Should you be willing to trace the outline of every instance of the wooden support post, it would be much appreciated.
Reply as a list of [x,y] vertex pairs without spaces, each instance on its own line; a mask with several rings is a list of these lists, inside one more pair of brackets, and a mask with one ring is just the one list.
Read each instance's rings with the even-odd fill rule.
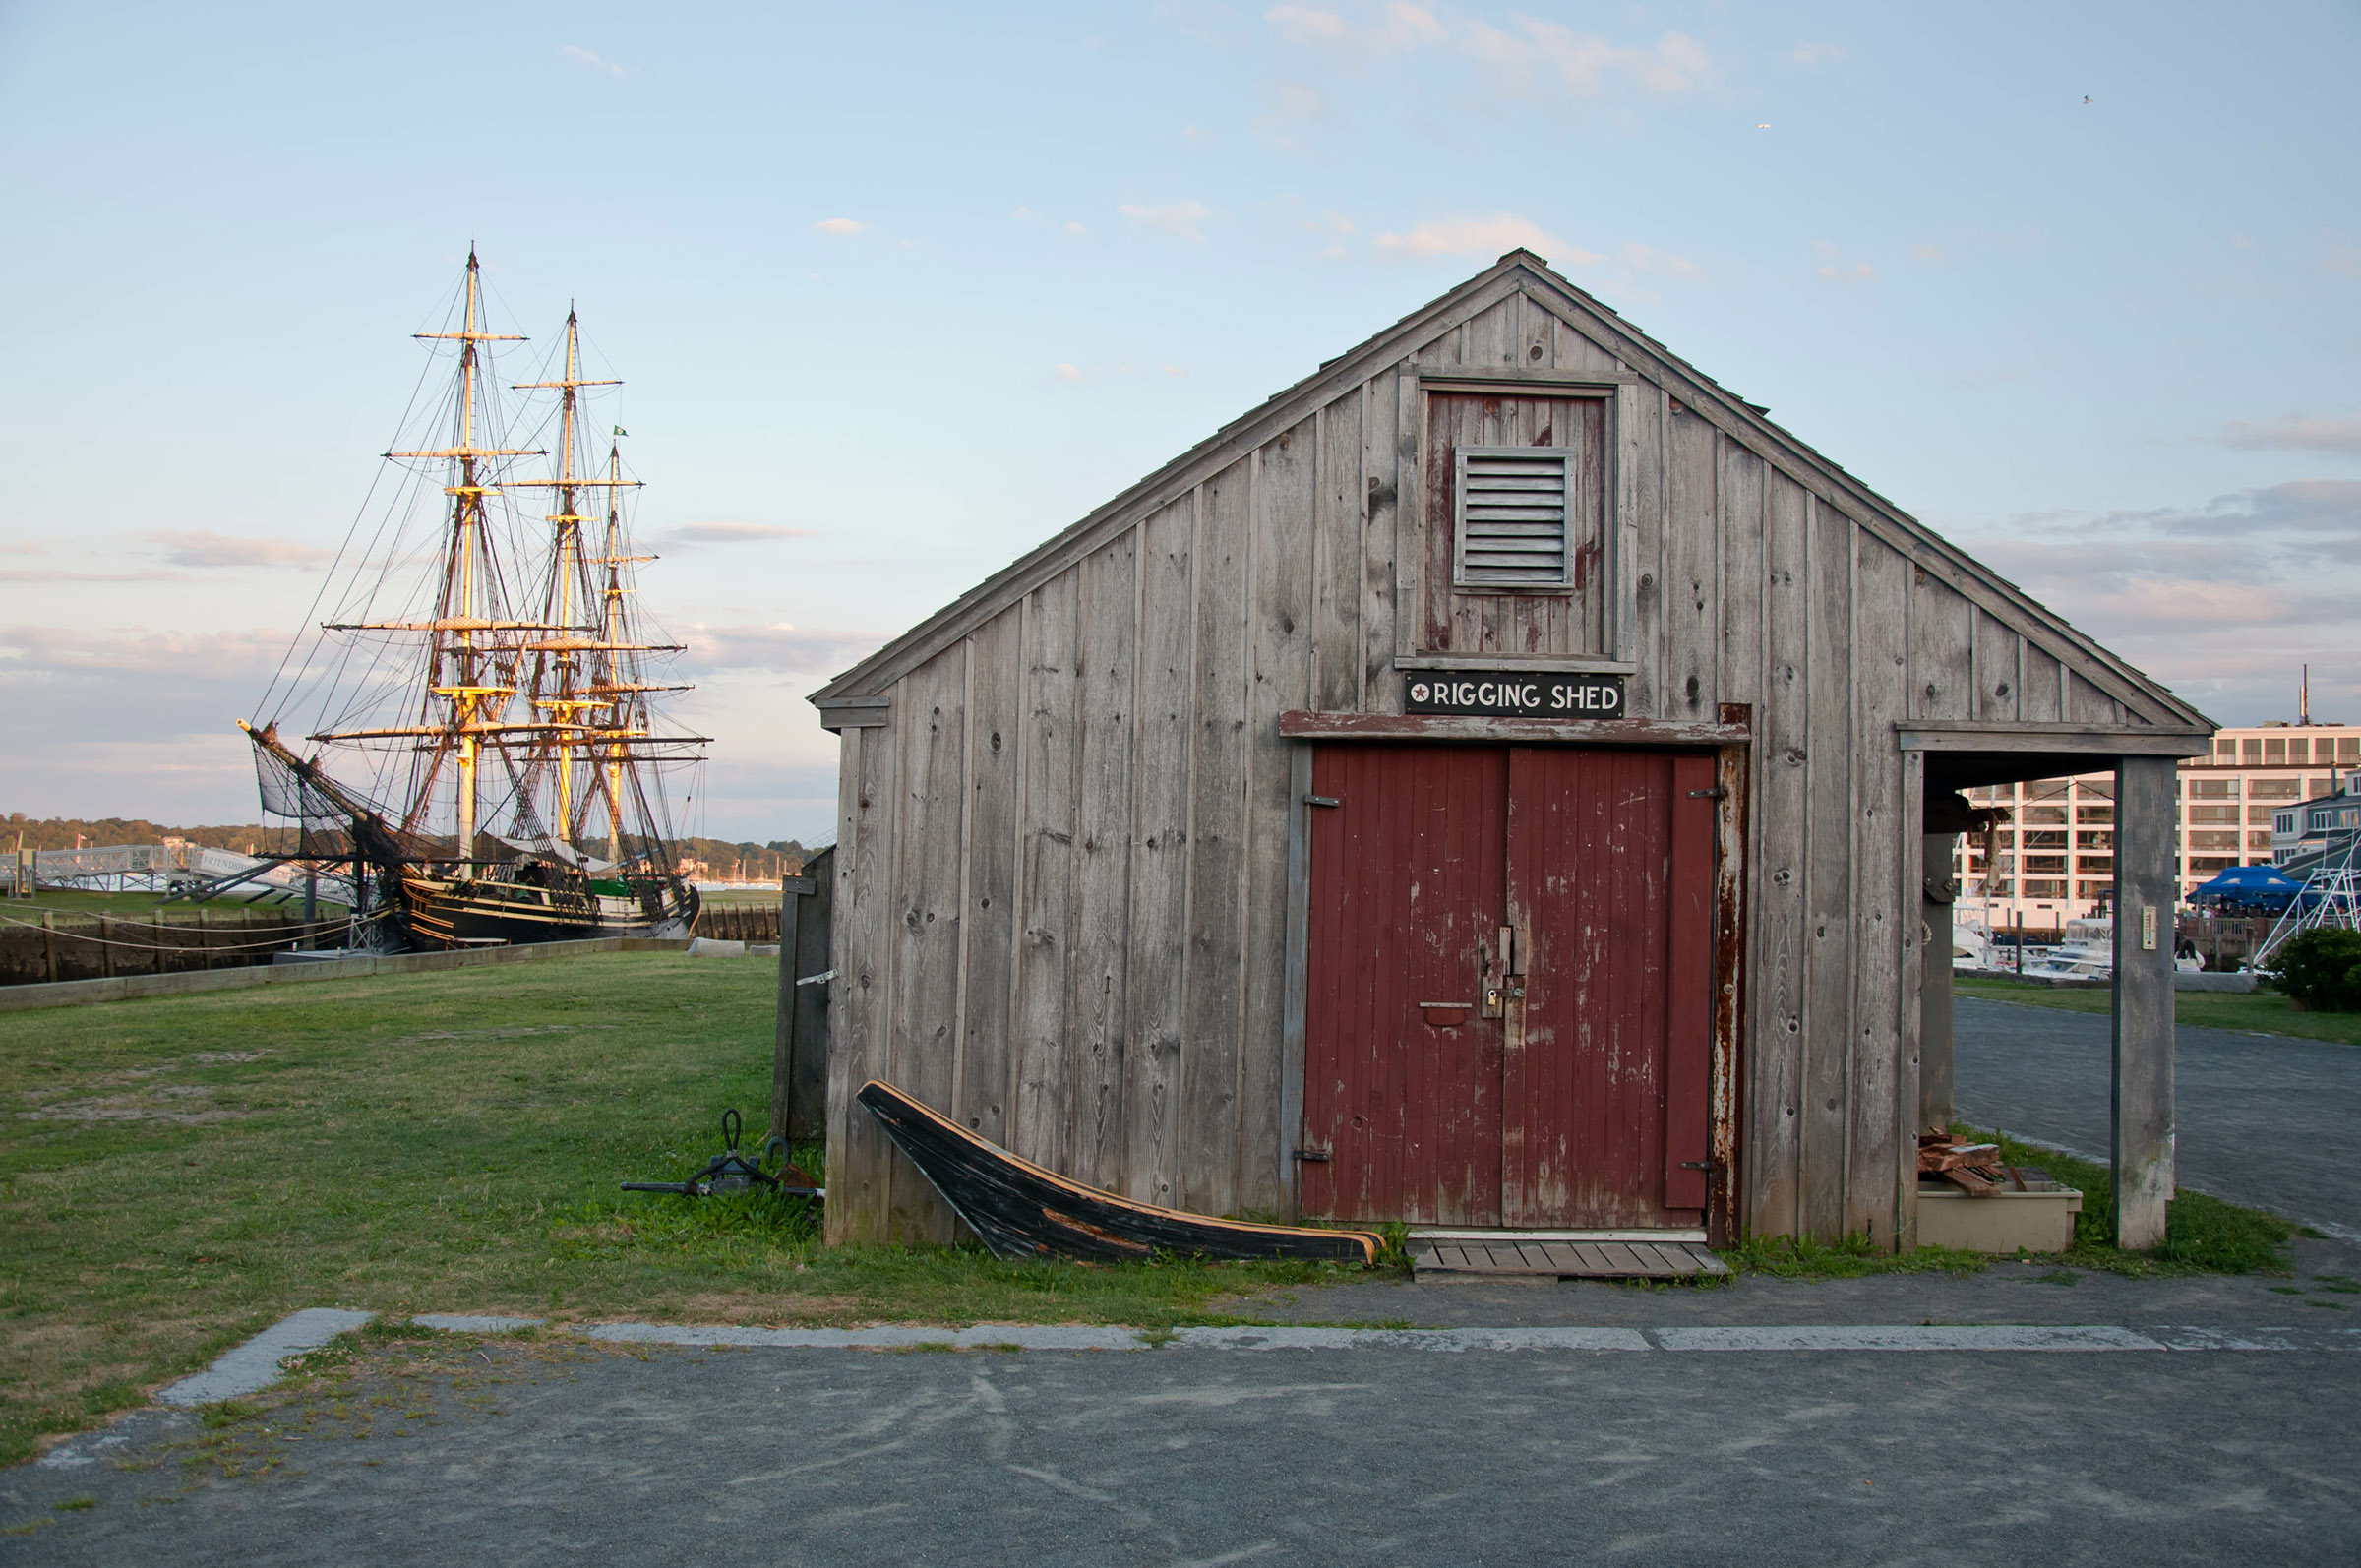
[[97,925],[102,976],[106,978],[113,978],[115,974],[114,949],[111,923],[107,914],[101,913],[97,917]]
[[2112,1175],[2117,1245],[2127,1249],[2150,1249],[2162,1243],[2166,1228],[2166,1206],[2174,1191],[2173,1046],[2174,1036],[2172,923],[2177,897],[2174,843],[2176,767],[2168,757],[2118,757],[2116,781],[2112,1094]]
[[45,910],[41,912],[41,924],[46,980],[52,983],[58,982],[60,975],[56,947],[53,912]]
[[769,1137],[788,1138],[795,1097],[794,1076],[798,916],[801,896],[813,889],[810,877],[782,875],[779,912],[780,928],[773,1072],[770,1101]]
[[1954,1055],[1953,928],[1954,904],[1959,884],[1952,878],[1950,870],[1956,834],[1925,834],[1922,839],[1922,921],[1927,933],[1922,958],[1921,1032],[1917,1130],[1948,1129],[1954,1111],[1955,1083]]
[[201,906],[196,912],[195,945],[201,949],[203,966],[209,972],[213,966],[213,957],[208,928],[207,911]]

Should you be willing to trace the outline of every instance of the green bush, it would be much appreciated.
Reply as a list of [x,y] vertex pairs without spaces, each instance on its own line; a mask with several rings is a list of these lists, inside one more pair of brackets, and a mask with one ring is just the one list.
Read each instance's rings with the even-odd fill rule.
[[2272,971],[2280,989],[2307,1010],[2346,1012],[2361,1011],[2361,931],[2322,927],[2301,933],[2281,948]]

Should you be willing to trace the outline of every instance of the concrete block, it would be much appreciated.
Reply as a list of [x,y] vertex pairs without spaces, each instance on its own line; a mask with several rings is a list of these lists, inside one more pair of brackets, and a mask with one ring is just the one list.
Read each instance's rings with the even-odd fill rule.
[[748,955],[748,945],[745,941],[700,937],[691,939],[686,950],[689,956],[731,957],[743,957]]
[[2251,973],[2210,972],[2176,972],[2174,976],[2175,991],[2250,994],[2257,990],[2257,976]]
[[2024,1192],[2008,1191],[1977,1197],[1956,1189],[1921,1187],[1918,1197],[1918,1244],[1986,1253],[2013,1254],[2021,1248],[2038,1252],[2058,1252],[2073,1245],[2074,1216],[2083,1210],[2083,1192],[2069,1188]]

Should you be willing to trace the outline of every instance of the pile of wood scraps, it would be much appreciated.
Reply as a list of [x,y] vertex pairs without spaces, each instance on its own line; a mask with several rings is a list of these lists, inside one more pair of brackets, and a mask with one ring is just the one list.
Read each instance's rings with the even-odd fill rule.
[[[1925,1132],[1919,1136],[1918,1169],[1921,1179],[1934,1178],[1954,1186],[1972,1196],[1989,1196],[2005,1191],[2025,1192],[2033,1189],[2028,1171],[2002,1162],[1998,1143],[1972,1142],[1963,1136],[1940,1132]],[[2029,1173],[2048,1186],[2040,1172]]]

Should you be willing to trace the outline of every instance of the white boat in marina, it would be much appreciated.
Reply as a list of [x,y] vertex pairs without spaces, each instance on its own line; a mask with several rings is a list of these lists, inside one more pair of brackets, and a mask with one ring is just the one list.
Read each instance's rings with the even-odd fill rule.
[[[2062,944],[2046,949],[2027,949],[2022,975],[2028,979],[2089,981],[2112,980],[2114,951],[2111,916],[2076,918],[2067,922]],[[2195,956],[2175,956],[2175,970],[2194,973],[2203,969],[2203,961]]]
[[1955,921],[1952,930],[1952,966],[1955,973],[1971,974],[1998,973],[2004,968],[1988,930],[1973,921]]
[[2037,957],[2028,951],[2021,973],[2028,979],[2094,981],[2111,980],[2113,971],[2113,940],[2111,916],[2076,918],[2067,922],[2061,944],[2041,951]]

